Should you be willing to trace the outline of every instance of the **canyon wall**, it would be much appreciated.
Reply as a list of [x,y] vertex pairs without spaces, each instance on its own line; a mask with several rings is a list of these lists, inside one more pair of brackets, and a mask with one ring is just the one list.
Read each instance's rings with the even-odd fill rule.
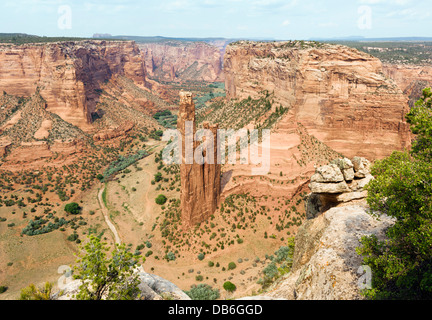
[[222,56],[221,51],[217,48],[208,44],[200,42],[191,42],[170,41],[161,43],[147,43],[138,45],[143,54],[148,75],[160,81],[201,81],[214,82],[223,80],[222,63]]
[[432,66],[426,65],[393,64],[385,63],[383,65],[383,71],[386,76],[392,79],[397,83],[399,87],[409,98],[409,103],[410,107],[414,106],[415,102],[422,96],[422,90],[427,87],[432,87]]
[[373,160],[387,156],[394,150],[400,150],[409,146],[411,140],[409,128],[404,118],[409,109],[408,99],[394,81],[387,78],[383,73],[383,67],[379,60],[369,55],[341,45],[330,45],[311,42],[282,42],[266,43],[242,41],[228,45],[226,52],[224,62],[227,97],[231,99],[245,99],[249,97],[256,98],[265,91],[274,94],[274,104],[289,108],[290,112],[279,122],[275,137],[299,125],[303,126],[307,132],[334,150],[350,158],[357,155]]
[[[217,163],[217,148],[216,139],[218,126],[205,123],[203,128],[211,131],[215,142],[213,144],[213,155],[207,155],[204,150],[203,157],[207,157],[208,161],[201,165],[194,160],[192,164],[188,164],[186,160],[186,149],[187,139],[192,139],[196,132],[195,115],[195,109],[191,92],[180,92],[180,105],[178,123],[178,129],[182,137],[182,162],[180,166],[181,182],[181,193],[180,197],[181,201],[182,219],[183,227],[186,229],[204,221],[210,217],[215,211],[219,203],[221,191],[221,165]],[[187,122],[193,123],[192,132],[187,131]],[[193,149],[194,153],[200,143],[193,143]]]
[[28,97],[38,91],[45,100],[47,110],[57,114],[63,119],[85,130],[90,129],[91,115],[95,110],[102,84],[110,80],[112,76],[123,75],[132,79],[136,83],[143,86],[147,86],[144,62],[138,47],[133,41],[99,41],[85,41],[37,44],[27,44],[18,46],[0,45],[0,90],[9,94]]

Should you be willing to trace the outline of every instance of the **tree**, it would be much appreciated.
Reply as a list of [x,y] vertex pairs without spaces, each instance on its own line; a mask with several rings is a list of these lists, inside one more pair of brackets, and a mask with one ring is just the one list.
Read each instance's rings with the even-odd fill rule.
[[161,194],[162,195],[160,195],[156,198],[155,202],[160,205],[164,205],[165,204],[167,200],[166,196],[165,196]]
[[231,293],[235,291],[236,289],[236,287],[232,282],[228,281],[223,284],[223,287],[226,291]]
[[372,168],[372,174],[376,178],[367,185],[368,195],[367,199],[372,214],[377,217],[385,214],[395,219],[395,223],[386,232],[387,240],[381,241],[375,236],[363,237],[357,252],[364,256],[364,263],[370,266],[373,272],[372,289],[364,292],[366,296],[375,299],[432,299],[432,173],[431,152],[432,130],[431,105],[430,101],[431,93],[430,89],[425,89],[423,98],[419,100],[407,116],[414,132],[417,136],[410,153],[406,152],[394,152],[390,157],[376,162]]
[[132,254],[124,245],[116,245],[115,249],[111,252],[110,257],[107,256],[108,248],[98,237],[90,236],[88,242],[81,247],[82,252],[78,255],[77,266],[74,267],[75,278],[82,280],[82,284],[79,289],[80,290],[76,297],[79,300],[133,300],[139,298],[139,282],[138,275],[134,273],[134,269],[138,264],[137,257]]
[[204,253],[200,253],[198,256],[198,258],[201,262],[205,257],[205,254]]
[[407,115],[407,121],[411,126],[411,131],[417,136],[412,146],[412,152],[418,159],[422,159],[426,161],[432,161],[432,91],[430,87],[423,90],[423,96],[416,102],[415,107],[413,107]]
[[78,203],[74,202],[67,204],[66,205],[64,209],[67,213],[76,215],[80,213],[81,212],[81,208]]
[[154,177],[155,178],[154,181],[156,182],[160,182],[163,178],[161,172],[159,172],[155,174]]
[[236,264],[234,262],[230,262],[228,265],[228,270],[234,270],[236,268]]

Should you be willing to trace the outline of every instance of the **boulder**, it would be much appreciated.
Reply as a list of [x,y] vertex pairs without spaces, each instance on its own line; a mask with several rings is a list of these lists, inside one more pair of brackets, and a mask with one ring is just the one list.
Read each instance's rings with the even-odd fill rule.
[[346,182],[342,181],[343,182],[335,183],[326,183],[312,182],[309,186],[310,190],[311,189],[312,193],[323,194],[336,194],[340,193],[349,192],[350,190]]
[[335,164],[332,164],[328,165],[317,168],[316,172],[311,178],[311,182],[322,183],[336,183],[343,182],[344,180],[344,176],[341,171],[339,167]]
[[370,163],[367,159],[360,157],[354,157],[353,161],[352,162],[354,166],[355,177],[358,178],[365,178],[369,173],[370,175]]
[[345,181],[350,181],[354,180],[355,173],[354,170],[354,166],[352,162],[348,158],[344,158],[342,159],[338,159],[333,161],[332,163],[337,165],[340,169],[341,170],[344,177]]

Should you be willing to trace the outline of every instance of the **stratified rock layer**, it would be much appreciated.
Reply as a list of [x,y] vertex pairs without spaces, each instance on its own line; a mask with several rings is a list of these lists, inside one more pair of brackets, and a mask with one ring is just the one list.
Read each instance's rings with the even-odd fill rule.
[[157,79],[167,81],[206,81],[211,82],[223,80],[222,63],[222,57],[219,49],[211,45],[200,42],[190,42],[168,41],[161,43],[151,43],[139,44],[140,49],[144,57],[148,75]]
[[408,126],[404,118],[408,110],[408,99],[393,81],[385,77],[381,62],[372,56],[344,46],[297,42],[284,42],[264,43],[244,41],[228,45],[224,61],[225,79],[228,98],[246,99],[250,96],[254,98],[259,96],[264,90],[274,94],[274,104],[290,108],[293,117],[288,114],[279,122],[287,126],[285,118],[294,123],[301,123],[309,133],[336,151],[350,158],[357,155],[373,160],[387,156],[392,152],[409,146],[411,140]]
[[[221,192],[221,165],[217,163],[217,142],[216,144],[217,125],[204,124],[204,128],[211,131],[214,139],[213,148],[213,157],[203,152],[203,156],[209,159],[202,164],[198,164],[194,158],[192,165],[186,158],[187,153],[186,146],[188,141],[192,141],[192,136],[195,136],[196,131],[195,118],[195,107],[192,98],[192,94],[188,92],[180,92],[180,107],[178,121],[178,129],[182,137],[182,164],[180,165],[181,179],[181,207],[183,228],[188,228],[204,221],[214,213],[218,205]],[[191,145],[194,154],[198,146],[197,142]],[[191,132],[187,132],[187,122],[193,126]]]
[[143,59],[138,48],[134,42],[128,41],[78,41],[76,42],[67,42],[40,44],[29,44],[17,46],[0,45],[0,90],[9,94],[28,97],[38,91],[45,100],[47,111],[58,114],[62,119],[84,129],[88,129],[92,114],[98,101],[102,85],[116,75],[123,75],[143,86],[147,85]]
[[392,79],[397,83],[400,88],[409,98],[409,103],[410,107],[413,107],[415,103],[422,95],[422,90],[427,87],[432,87],[432,66],[428,65],[393,64],[385,63],[383,66],[383,71],[386,76]]

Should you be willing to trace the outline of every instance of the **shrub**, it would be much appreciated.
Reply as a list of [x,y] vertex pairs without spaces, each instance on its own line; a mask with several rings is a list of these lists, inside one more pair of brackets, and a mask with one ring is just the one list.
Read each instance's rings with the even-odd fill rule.
[[193,285],[190,291],[185,291],[186,294],[193,300],[216,300],[220,298],[220,293],[218,289],[214,289],[210,286],[206,284],[201,284],[197,285]]
[[165,196],[161,194],[162,195],[160,195],[156,198],[155,202],[160,205],[164,205],[167,201],[167,200],[166,196]]
[[198,258],[201,262],[205,257],[204,253],[200,253],[198,256]]
[[173,252],[169,252],[166,257],[168,261],[174,261],[176,258],[175,254]]
[[236,264],[234,262],[230,262],[228,265],[228,270],[234,270],[236,268]]
[[78,235],[77,233],[72,233],[74,234],[69,235],[67,239],[67,240],[72,242],[77,240],[79,236]]
[[154,179],[155,177],[154,181],[156,182],[160,182],[162,179],[162,174],[159,172],[155,174]]
[[223,288],[228,292],[234,292],[236,289],[236,287],[232,282],[228,281],[223,284]]
[[208,265],[209,267],[213,267],[214,266],[214,262],[210,261],[209,260]]
[[53,286],[50,282],[46,282],[43,288],[38,288],[33,284],[32,284],[27,287],[22,289],[21,291],[19,300],[50,300],[51,293]]
[[0,294],[1,294],[7,291],[8,287],[6,286],[0,286]]
[[80,213],[81,209],[81,208],[78,203],[74,202],[71,203],[67,204],[66,203],[65,209],[64,207],[65,212],[76,215]]
[[203,281],[203,276],[202,275],[198,275],[195,277],[196,281]]

